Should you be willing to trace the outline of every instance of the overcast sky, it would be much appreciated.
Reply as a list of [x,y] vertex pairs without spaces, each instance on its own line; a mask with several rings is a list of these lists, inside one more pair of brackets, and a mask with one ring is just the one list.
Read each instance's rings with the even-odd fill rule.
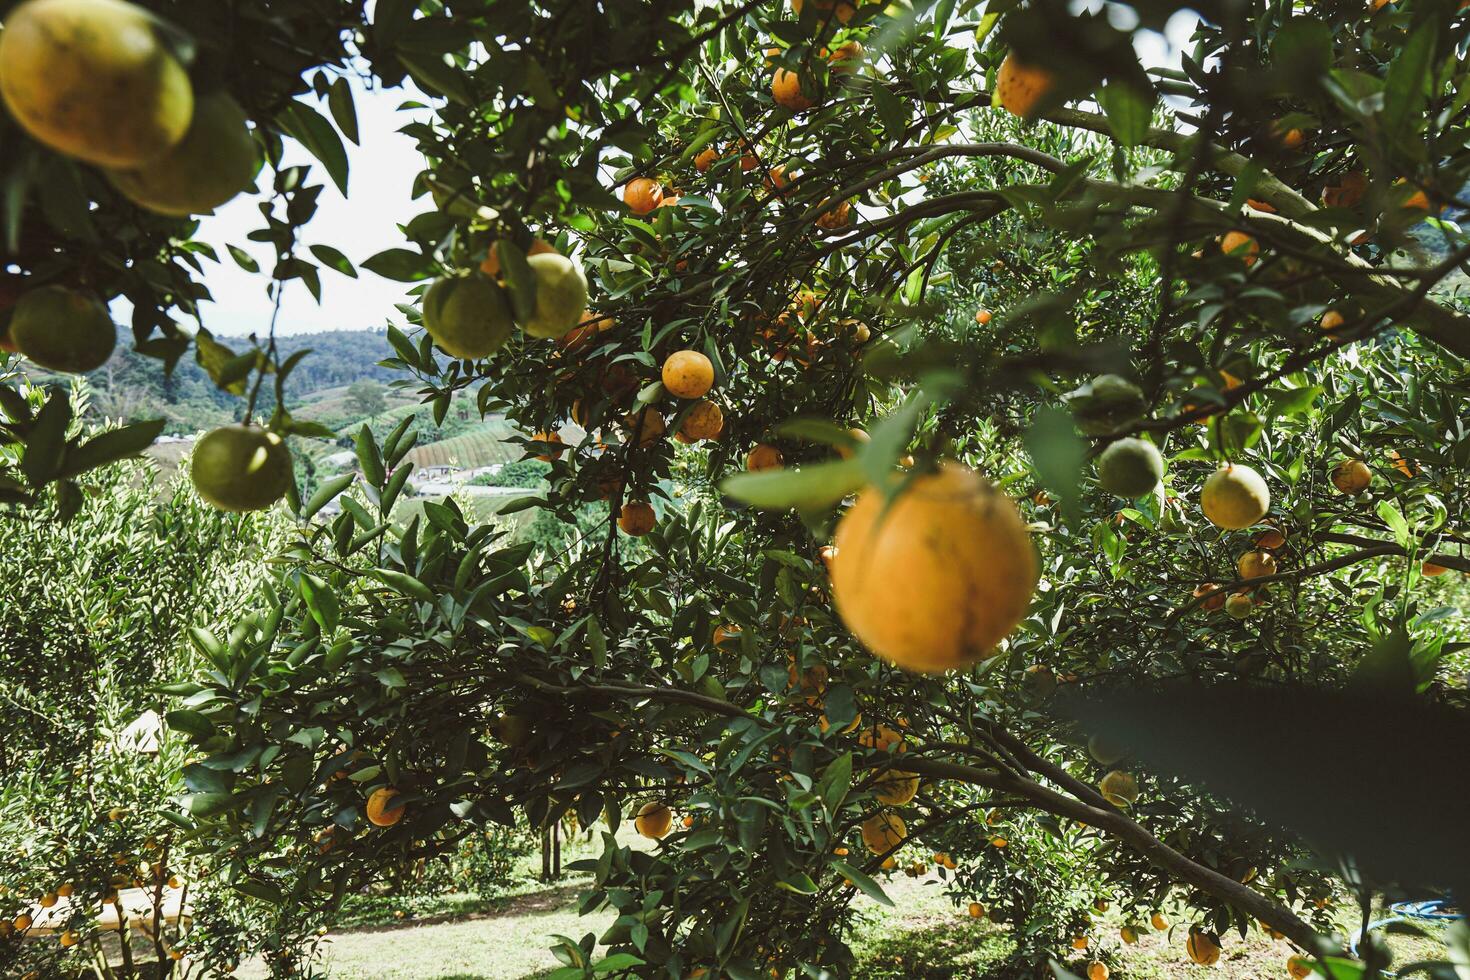
[[[427,197],[410,200],[412,182],[424,164],[413,139],[398,132],[415,114],[397,109],[406,100],[423,97],[413,89],[366,90],[353,78],[361,146],[348,145],[350,202],[342,196],[321,166],[298,146],[289,145],[286,162],[312,164],[311,181],[324,185],[317,214],[304,230],[304,244],[333,244],[356,263],[384,249],[406,245],[399,226],[433,205]],[[207,266],[206,282],[216,302],[202,305],[203,324],[216,334],[242,336],[268,330],[272,305],[266,293],[273,249],[247,239],[248,232],[262,226],[258,196],[241,195],[203,222],[198,237],[216,247],[222,260],[218,266]],[[403,320],[393,304],[405,301],[407,286],[361,270],[356,280],[323,268],[320,306],[299,280],[286,284],[277,333],[299,333],[338,329],[382,328],[390,316],[399,324]],[[242,247],[257,258],[263,273],[246,273],[227,255],[225,243]],[[262,188],[269,185],[268,173],[260,181]]]
[[[296,145],[289,146],[287,162],[312,164],[312,182],[324,184],[318,213],[304,231],[305,244],[332,244],[356,263],[384,249],[405,245],[399,226],[430,206],[429,199],[410,200],[412,181],[423,165],[413,140],[397,131],[419,113],[398,110],[403,101],[425,98],[414,87],[368,90],[354,77],[361,146],[346,145],[350,160],[349,203],[337,190],[321,166]],[[273,306],[266,294],[267,275],[246,273],[227,255],[226,243],[246,248],[266,271],[271,267],[271,249],[248,241],[246,234],[261,225],[257,196],[242,195],[203,222],[199,237],[217,248],[223,260],[217,267],[206,264],[206,281],[216,301],[202,306],[203,323],[215,334],[233,336],[266,335]],[[337,329],[382,328],[390,318],[401,324],[403,319],[393,305],[406,300],[406,286],[361,270],[356,280],[326,269],[321,271],[322,301],[319,305],[299,280],[287,284],[277,330],[286,335]],[[1169,24],[1166,36],[1145,32],[1135,34],[1135,44],[1145,64],[1178,66],[1180,45],[1186,44],[1196,17],[1181,10]],[[115,312],[120,322],[129,322],[125,304]]]

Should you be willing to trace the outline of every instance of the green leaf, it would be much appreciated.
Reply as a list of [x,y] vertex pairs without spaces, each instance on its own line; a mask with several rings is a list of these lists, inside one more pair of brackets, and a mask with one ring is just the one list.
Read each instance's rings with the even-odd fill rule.
[[338,188],[345,197],[348,193],[348,158],[340,137],[330,121],[309,104],[298,100],[293,100],[276,117],[276,122],[285,133],[298,141],[315,157],[321,162]]
[[1145,93],[1136,86],[1120,81],[1112,81],[1105,85],[1098,94],[1098,100],[1108,119],[1114,137],[1123,147],[1137,146],[1147,134],[1151,123],[1154,101],[1152,92]]
[[259,273],[260,267],[257,261],[245,251],[237,246],[227,243],[227,249],[238,266],[249,273]]
[[409,53],[399,50],[398,57],[415,81],[428,92],[442,95],[462,105],[472,105],[474,98],[465,83],[466,76],[459,68],[447,64],[441,56],[431,54]]
[[425,602],[432,603],[435,597],[432,591],[424,584],[414,577],[392,569],[377,568],[372,573],[386,584],[398,591],[412,598]]
[[303,508],[300,515],[302,519],[309,519],[317,513],[329,502],[349,486],[355,478],[356,474],[352,473],[346,473],[327,481],[316,490]]
[[859,890],[881,904],[894,908],[894,903],[874,880],[859,870],[840,860],[833,859],[830,863],[832,869],[851,881]]
[[817,893],[818,887],[809,876],[800,870],[796,870],[785,878],[776,880],[776,887],[801,895],[811,895]]
[[847,495],[862,487],[866,481],[861,461],[856,459],[817,464],[793,469],[781,469],[731,475],[721,482],[720,489],[729,496],[763,509],[818,509],[834,505]]
[[355,438],[356,454],[360,464],[364,478],[370,486],[381,489],[386,478],[381,455],[370,427],[364,422]]
[[329,110],[340,131],[354,144],[359,143],[358,123],[353,96],[347,77],[343,76],[334,80],[328,95]]
[[436,271],[432,261],[421,253],[401,248],[390,248],[374,255],[360,263],[361,267],[382,277],[401,282],[417,282],[431,278]]
[[73,414],[68,392],[60,387],[52,387],[46,401],[37,415],[36,420],[26,439],[25,453],[21,460],[21,470],[32,485],[41,486],[57,478],[61,470],[63,456],[66,449],[66,434],[72,420]]
[[1423,123],[1423,115],[1434,73],[1433,60],[1437,44],[1438,20],[1431,16],[1421,20],[1394,57],[1385,77],[1383,109],[1379,115],[1386,132],[1394,138],[1402,138],[1415,131]]
[[1023,439],[1024,444],[1040,482],[1060,503],[1069,520],[1073,519],[1078,512],[1080,479],[1087,446],[1077,433],[1071,413],[1058,408],[1046,407],[1037,411]]
[[1390,500],[1381,500],[1376,507],[1376,513],[1389,527],[1394,534],[1395,542],[1401,547],[1408,548],[1412,539],[1412,532],[1408,522],[1396,504]]
[[853,766],[852,752],[847,752],[829,764],[816,785],[816,792],[829,814],[836,815],[842,803],[850,790]]
[[901,98],[882,85],[875,85],[872,91],[875,108],[885,131],[886,139],[897,140],[902,136],[909,119],[909,109],[907,101]]
[[208,717],[197,711],[184,709],[166,712],[165,718],[169,726],[174,730],[203,739],[211,736],[216,732],[216,727]]
[[303,574],[300,580],[300,591],[309,611],[321,628],[324,634],[330,634],[336,630],[339,621],[340,609],[336,594],[328,583],[310,574]]
[[60,474],[62,478],[71,477],[92,469],[124,458],[138,455],[151,445],[166,425],[166,419],[157,419],[133,424],[105,432],[68,452]]
[[310,251],[323,265],[351,278],[358,278],[358,272],[351,262],[341,251],[329,245],[320,244],[310,246]]
[[534,314],[537,301],[537,286],[535,277],[528,264],[524,250],[508,238],[502,238],[495,244],[496,252],[501,262],[501,274],[505,281],[515,319],[523,323]]
[[284,900],[284,896],[277,886],[257,879],[247,879],[234,883],[235,890],[244,895],[265,901],[272,904],[281,904]]

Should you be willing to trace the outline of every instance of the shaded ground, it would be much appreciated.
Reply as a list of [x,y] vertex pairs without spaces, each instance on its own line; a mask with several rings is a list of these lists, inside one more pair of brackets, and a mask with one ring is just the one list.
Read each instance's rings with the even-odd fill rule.
[[[581,918],[576,912],[577,883],[495,901],[491,907],[447,922],[427,919],[400,926],[369,927],[335,934],[329,941],[328,967],[335,980],[535,980],[560,966],[547,947],[552,933],[578,938],[589,932],[601,934],[613,919],[607,912]],[[938,883],[899,879],[886,886],[897,907],[891,910],[861,898],[864,924],[854,945],[859,963],[854,975],[865,980],[990,980],[1012,946],[1006,929],[970,919],[951,905]],[[1110,966],[1114,980],[1255,980],[1288,976],[1284,965],[1292,951],[1288,944],[1255,931],[1245,939],[1233,934],[1225,938],[1224,953],[1216,966],[1207,968],[1189,963],[1184,947],[1187,927],[1145,935],[1137,946],[1125,947],[1117,936],[1121,922],[1108,915],[1096,925],[1092,950],[1065,964],[1082,977],[1091,958],[1101,958]],[[1432,942],[1397,937],[1392,941],[1399,962],[1441,954],[1444,948]],[[259,980],[263,970],[241,970],[244,980]]]

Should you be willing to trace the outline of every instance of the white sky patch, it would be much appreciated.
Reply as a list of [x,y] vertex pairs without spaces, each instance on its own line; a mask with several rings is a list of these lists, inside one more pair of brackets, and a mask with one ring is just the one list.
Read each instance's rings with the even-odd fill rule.
[[[351,75],[361,146],[344,141],[350,164],[348,185],[351,201],[343,197],[320,164],[295,142],[288,139],[284,162],[288,165],[311,164],[310,183],[323,185],[317,213],[302,231],[302,257],[312,259],[305,246],[324,243],[338,248],[355,264],[389,247],[409,247],[399,226],[434,205],[426,195],[415,202],[410,196],[414,178],[424,167],[414,139],[397,132],[412,120],[429,116],[426,111],[398,111],[405,100],[429,101],[410,83],[396,89],[366,89],[359,78]],[[216,335],[242,337],[254,333],[266,337],[274,304],[266,291],[274,253],[270,245],[248,241],[246,234],[264,225],[259,206],[272,180],[268,170],[257,181],[263,194],[242,194],[202,222],[197,238],[214,246],[221,258],[217,266],[204,259],[205,281],[215,302],[200,304],[203,324]],[[277,323],[277,334],[312,333],[326,330],[383,328],[390,318],[401,325],[403,319],[393,304],[406,301],[408,284],[391,281],[361,269],[356,280],[322,267],[322,303],[318,304],[301,280],[287,282]],[[250,252],[263,271],[247,273],[227,254],[227,242]],[[119,323],[130,323],[131,309],[124,300],[112,305]]]

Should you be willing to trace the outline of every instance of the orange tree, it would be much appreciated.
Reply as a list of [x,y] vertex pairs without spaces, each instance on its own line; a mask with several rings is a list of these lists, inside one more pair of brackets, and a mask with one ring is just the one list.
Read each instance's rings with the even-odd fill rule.
[[[1439,624],[1461,624],[1446,571],[1461,571],[1467,436],[1459,422],[1470,333],[1452,291],[1468,253],[1458,230],[1463,19],[1448,2],[1292,8],[1208,3],[1179,70],[1139,63],[1132,33],[1165,24],[1178,7],[1140,3],[1116,18],[1051,4],[628,3],[377,4],[365,53],[389,83],[408,75],[436,100],[434,120],[409,127],[428,160],[408,243],[367,263],[421,287],[423,334],[393,334],[398,365],[441,414],[460,389],[534,433],[526,454],[551,460],[550,490],[525,501],[575,528],[562,549],[508,548],[446,503],[395,525],[410,436],[358,439],[362,478],[332,522],[306,523],[266,608],[198,642],[209,666],[171,720],[200,743],[183,817],[220,875],[278,908],[274,970],[300,971],[297,949],[343,895],[395,863],[441,853],[484,822],[638,821],[661,845],[642,853],[607,836],[584,907],[617,911],[611,932],[558,946],[568,976],[845,972],[856,892],[883,900],[882,878],[922,850],[943,853],[956,900],[979,899],[1017,927],[1016,973],[1033,971],[1089,935],[1093,902],[1116,901],[1139,932],[1166,903],[1183,910],[1189,956],[1212,963],[1227,932],[1265,926],[1315,955],[1333,976],[1376,975],[1386,954],[1364,941],[1355,963],[1322,938],[1336,886],[1367,908],[1379,892],[1465,885],[1467,859],[1452,818],[1432,804],[1438,770],[1395,751],[1401,739],[1464,748],[1462,649]],[[308,519],[350,483],[339,479],[296,509]],[[575,524],[589,501],[607,507],[600,529]],[[569,419],[588,433],[573,446],[552,435]],[[1413,837],[1380,830],[1413,819]]]

